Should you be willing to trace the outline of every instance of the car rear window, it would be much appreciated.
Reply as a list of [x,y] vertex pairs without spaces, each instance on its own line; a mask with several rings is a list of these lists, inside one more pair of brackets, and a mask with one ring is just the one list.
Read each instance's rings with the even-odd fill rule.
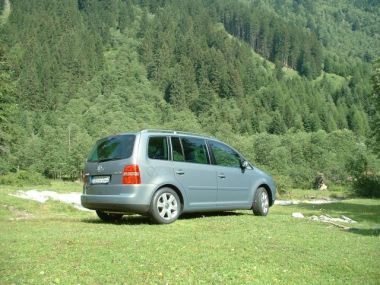
[[151,137],[149,138],[148,149],[148,157],[152,159],[167,160],[168,160],[168,149],[167,138],[165,137]]
[[130,157],[133,151],[134,144],[135,140],[135,135],[117,135],[119,136],[108,137],[97,141],[90,154],[88,158],[88,162],[98,162],[123,159]]

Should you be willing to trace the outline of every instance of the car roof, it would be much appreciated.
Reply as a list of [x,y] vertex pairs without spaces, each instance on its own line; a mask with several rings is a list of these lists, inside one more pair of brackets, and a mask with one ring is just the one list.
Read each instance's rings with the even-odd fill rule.
[[103,139],[106,138],[123,135],[130,135],[145,134],[164,135],[187,136],[197,137],[201,138],[208,139],[216,141],[221,141],[216,138],[211,136],[196,133],[180,131],[172,130],[150,129],[144,129],[136,132],[127,132],[110,135],[103,138]]
[[172,135],[180,135],[193,136],[217,140],[216,138],[209,136],[201,134],[189,132],[179,131],[173,130],[169,130],[151,129],[143,129],[145,130],[141,130],[140,133],[149,133],[153,134]]

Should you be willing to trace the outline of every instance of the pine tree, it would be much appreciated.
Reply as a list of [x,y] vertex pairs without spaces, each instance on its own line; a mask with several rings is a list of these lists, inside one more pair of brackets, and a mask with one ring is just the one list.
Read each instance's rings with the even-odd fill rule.
[[373,90],[374,90],[373,97],[372,101],[373,100],[375,108],[375,112],[373,116],[372,123],[372,133],[373,145],[375,150],[380,157],[380,60],[377,60],[372,78]]
[[11,154],[11,146],[14,134],[13,131],[16,126],[12,123],[12,119],[16,114],[17,109],[15,104],[14,89],[14,84],[12,78],[12,70],[7,61],[4,50],[0,43],[0,158],[0,175],[8,171],[11,167],[9,159]]
[[273,134],[284,134],[286,131],[287,130],[286,125],[279,111],[275,111],[273,114],[273,117],[272,122],[269,128],[269,132]]

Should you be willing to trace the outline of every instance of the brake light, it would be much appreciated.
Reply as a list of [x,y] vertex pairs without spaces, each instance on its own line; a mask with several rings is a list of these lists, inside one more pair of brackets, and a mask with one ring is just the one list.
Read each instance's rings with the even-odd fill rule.
[[139,167],[138,165],[126,165],[124,168],[122,176],[122,184],[141,184],[140,172]]

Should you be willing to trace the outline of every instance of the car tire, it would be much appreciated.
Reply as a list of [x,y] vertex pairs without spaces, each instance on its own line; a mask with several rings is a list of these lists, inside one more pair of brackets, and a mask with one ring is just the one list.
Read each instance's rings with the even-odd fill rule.
[[176,221],[179,216],[181,212],[181,203],[179,197],[175,191],[170,188],[164,187],[155,192],[152,199],[149,212],[151,220],[155,223],[160,224],[168,224]]
[[121,214],[108,213],[98,210],[96,210],[96,212],[98,216],[102,221],[107,222],[113,222],[120,221],[122,219],[123,215]]
[[267,190],[263,187],[259,187],[256,192],[255,195],[254,201],[252,206],[252,210],[255,216],[256,215],[260,216],[264,216],[268,215],[269,211],[269,196]]

